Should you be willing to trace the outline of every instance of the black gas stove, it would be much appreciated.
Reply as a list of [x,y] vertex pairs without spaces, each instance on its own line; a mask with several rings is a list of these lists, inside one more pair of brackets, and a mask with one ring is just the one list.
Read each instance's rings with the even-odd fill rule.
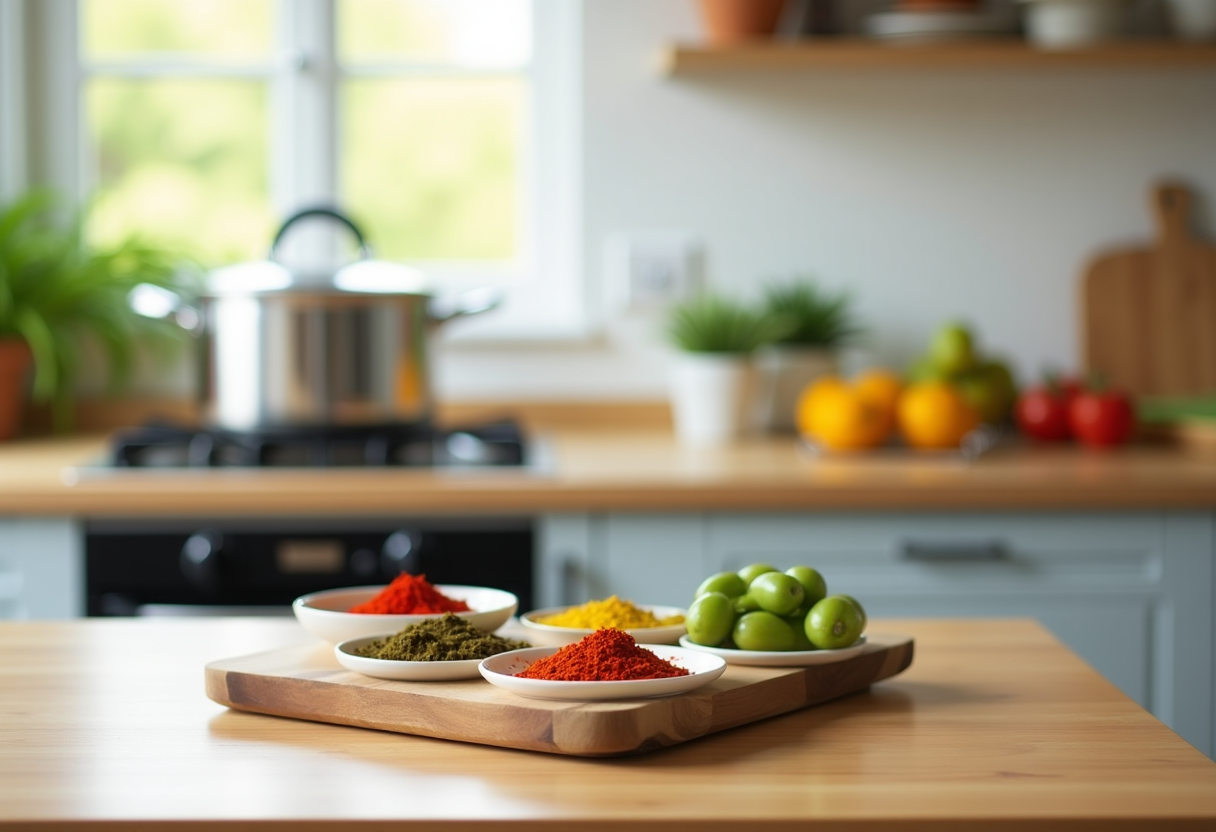
[[[292,599],[308,592],[343,586],[384,584],[402,571],[425,575],[433,583],[501,587],[517,594],[522,610],[531,607],[534,589],[534,531],[531,517],[408,514],[388,517],[299,517],[117,518],[87,522],[85,546],[87,605],[89,615],[290,614]],[[102,477],[118,472],[157,469],[201,476],[220,469],[291,468],[434,468],[477,470],[538,467],[538,455],[515,422],[506,420],[454,428],[409,424],[316,428],[280,427],[251,431],[199,429],[161,422],[121,431],[112,439],[107,462],[80,474]]]
[[110,465],[120,468],[312,467],[430,467],[519,466],[527,464],[524,437],[518,425],[510,419],[477,425],[442,429],[430,424],[385,424],[361,426],[279,426],[240,431],[211,428],[195,428],[165,423],[155,423],[118,432],[110,444]]

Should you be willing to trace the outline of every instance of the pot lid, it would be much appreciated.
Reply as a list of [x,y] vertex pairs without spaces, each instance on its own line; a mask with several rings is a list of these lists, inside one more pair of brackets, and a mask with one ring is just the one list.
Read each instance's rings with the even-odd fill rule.
[[[431,287],[426,275],[418,269],[399,263],[374,258],[361,232],[351,219],[334,208],[314,207],[298,211],[286,220],[274,238],[267,260],[234,264],[211,271],[207,277],[205,294],[211,296],[239,296],[293,293],[377,294],[382,295],[430,295]],[[290,267],[282,262],[279,256],[281,243],[290,226],[307,217],[320,217],[334,220],[344,225],[354,236],[359,248],[359,259],[334,267]]]

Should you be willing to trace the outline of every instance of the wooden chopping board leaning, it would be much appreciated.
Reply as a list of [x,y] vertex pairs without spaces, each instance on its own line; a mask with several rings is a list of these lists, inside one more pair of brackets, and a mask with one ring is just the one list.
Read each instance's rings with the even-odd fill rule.
[[1158,238],[1148,247],[1121,249],[1101,255],[1088,266],[1081,283],[1082,341],[1082,364],[1085,371],[1136,396],[1192,396],[1216,394],[1216,247],[1192,236],[1189,227],[1191,195],[1186,187],[1175,183],[1161,183],[1151,193]]

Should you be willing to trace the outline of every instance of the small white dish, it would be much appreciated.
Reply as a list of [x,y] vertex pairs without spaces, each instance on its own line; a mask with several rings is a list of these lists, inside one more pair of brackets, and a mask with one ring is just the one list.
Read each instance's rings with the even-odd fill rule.
[[[326,590],[302,596],[293,601],[292,609],[298,621],[311,634],[334,645],[351,639],[388,633],[395,634],[409,625],[440,616],[436,614],[406,615],[349,613],[351,607],[375,597],[385,586],[364,586]],[[436,589],[447,597],[465,602],[473,610],[456,614],[484,632],[492,632],[505,624],[518,607],[518,599],[513,593],[498,589],[457,585],[435,585]]]
[[449,661],[408,661],[379,659],[356,655],[360,648],[379,639],[390,637],[395,634],[382,635],[352,639],[340,643],[334,647],[335,658],[346,669],[371,677],[390,680],[429,681],[446,681],[478,678],[481,659]]
[[689,671],[689,675],[660,679],[605,681],[559,681],[521,678],[516,675],[538,660],[557,652],[558,647],[539,647],[512,651],[487,658],[480,663],[479,672],[490,683],[522,697],[551,700],[596,701],[670,696],[696,689],[711,682],[724,672],[727,664],[722,658],[698,651],[665,645],[638,644],[659,657]]
[[686,636],[680,637],[680,645],[691,650],[704,652],[724,659],[728,664],[775,667],[793,667],[832,663],[847,659],[860,654],[865,646],[866,638],[863,634],[857,642],[847,648],[824,650],[800,651],[759,651],[732,649],[696,644]]
[[[563,646],[577,642],[596,630],[555,626],[540,623],[539,619],[559,614],[572,607],[566,606],[529,611],[519,617],[520,624],[528,631],[527,639],[537,645]],[[676,644],[681,636],[686,633],[686,625],[682,623],[660,627],[627,629],[626,632],[633,636],[636,642],[648,644]],[[678,615],[686,616],[686,610],[674,607],[636,604],[637,608],[651,613],[660,620]]]
[[1064,50],[1088,47],[1121,39],[1127,26],[1130,3],[1126,0],[1021,0],[1026,8],[1026,27],[1027,37],[1031,44],[1041,49],[1057,49]]
[[892,11],[870,15],[865,22],[867,30],[871,37],[903,43],[934,43],[977,39],[1012,34],[1016,28],[1016,19],[1008,16],[975,11],[920,11],[906,12]]

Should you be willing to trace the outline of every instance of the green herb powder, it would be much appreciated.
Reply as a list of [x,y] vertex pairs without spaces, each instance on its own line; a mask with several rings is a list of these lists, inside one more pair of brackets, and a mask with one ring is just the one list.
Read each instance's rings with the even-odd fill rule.
[[445,613],[440,617],[410,625],[391,637],[377,640],[359,649],[357,654],[364,657],[401,661],[445,661],[478,660],[507,651],[532,646],[525,642],[510,640],[479,630],[465,619],[451,613]]

